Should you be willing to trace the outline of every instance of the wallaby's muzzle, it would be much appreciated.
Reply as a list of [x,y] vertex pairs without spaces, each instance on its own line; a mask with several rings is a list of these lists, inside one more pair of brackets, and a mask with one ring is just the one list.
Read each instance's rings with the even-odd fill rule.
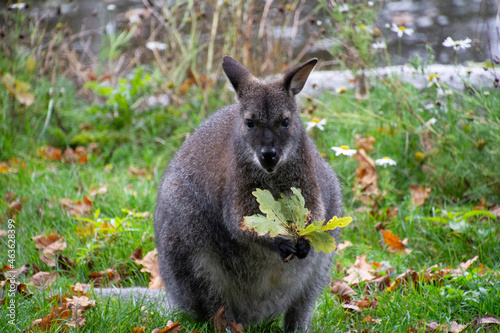
[[279,156],[275,148],[273,147],[263,147],[260,152],[259,161],[262,167],[269,173],[273,173],[279,161]]

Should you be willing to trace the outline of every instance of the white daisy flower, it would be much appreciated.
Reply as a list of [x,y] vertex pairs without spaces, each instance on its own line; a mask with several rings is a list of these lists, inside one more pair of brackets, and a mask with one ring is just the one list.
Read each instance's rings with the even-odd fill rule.
[[439,83],[439,76],[436,74],[430,74],[429,77],[429,82],[428,87],[437,86],[435,87],[441,88],[440,84]]
[[427,122],[427,124],[432,125],[434,125],[437,121],[437,119],[435,118],[430,118]]
[[357,153],[357,150],[351,149],[348,148],[350,147],[343,145],[339,146],[341,147],[332,147],[330,148],[336,152],[335,156],[343,155],[351,157]]
[[411,36],[414,32],[414,30],[403,26],[399,26],[394,23],[392,23],[391,30],[392,31],[397,33],[398,37],[398,38],[402,38],[404,34]]
[[146,47],[151,50],[157,49],[156,50],[162,51],[166,49],[167,45],[164,43],[153,41],[154,42],[150,42],[146,43]]
[[376,49],[385,49],[387,46],[385,42],[383,41],[379,41],[374,43],[371,45],[371,48]]
[[27,8],[27,4],[25,3],[16,3],[11,5],[10,4],[9,9],[16,9],[21,10]]
[[348,12],[349,10],[349,6],[347,4],[344,4],[340,5],[338,9],[340,13]]
[[326,119],[321,119],[321,120],[317,118],[313,118],[311,121],[306,123],[306,131],[310,131],[312,128],[316,127],[320,130],[323,131],[324,129],[324,125],[326,125]]
[[471,39],[469,38],[467,38],[463,40],[454,41],[451,37],[447,37],[443,43],[442,44],[443,46],[448,47],[453,47],[455,51],[457,51],[461,49],[466,49],[471,47]]
[[383,158],[375,160],[375,164],[378,165],[382,166],[387,167],[387,165],[395,165],[397,164],[396,161],[395,161],[388,157],[383,157]]

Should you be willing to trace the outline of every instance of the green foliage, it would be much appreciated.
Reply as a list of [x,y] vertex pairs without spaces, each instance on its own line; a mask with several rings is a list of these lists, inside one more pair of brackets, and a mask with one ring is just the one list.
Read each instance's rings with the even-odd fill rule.
[[275,200],[272,194],[267,190],[258,189],[252,193],[256,198],[259,203],[259,208],[266,216],[258,214],[244,217],[244,229],[250,229],[262,236],[269,234],[272,238],[279,235],[290,237],[297,241],[299,237],[303,237],[309,241],[316,252],[322,252],[329,253],[336,249],[335,239],[327,231],[346,226],[353,220],[349,217],[340,218],[334,217],[325,225],[323,221],[313,222],[309,224],[310,214],[309,210],[305,208],[305,200],[301,194],[300,189],[295,188],[291,188],[292,195],[288,196],[282,193],[280,199]]
[[[423,219],[434,222],[444,223],[448,224],[450,229],[456,232],[463,232],[467,229],[471,228],[471,225],[467,222],[470,218],[479,216],[482,217],[488,217],[488,218],[496,221],[497,217],[489,211],[479,210],[471,210],[463,212],[457,212],[455,213],[440,209],[436,209],[434,216],[426,217],[420,217]],[[406,220],[409,220],[413,218],[419,218],[417,217],[407,217]]]

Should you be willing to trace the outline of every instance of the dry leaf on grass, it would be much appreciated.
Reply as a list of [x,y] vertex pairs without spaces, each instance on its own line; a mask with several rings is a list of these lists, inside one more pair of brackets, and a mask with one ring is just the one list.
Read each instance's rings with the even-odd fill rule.
[[428,323],[424,320],[420,320],[416,328],[411,329],[411,332],[419,332],[423,329],[425,329],[425,332],[432,333],[436,332],[445,333],[458,333],[463,331],[468,325],[461,325],[454,321],[448,324],[449,323],[440,324],[436,322],[430,322]]
[[130,256],[130,258],[135,261],[138,262],[138,260],[142,260],[143,256],[142,248],[140,247],[139,246]]
[[391,284],[391,278],[389,275],[385,275],[365,282],[364,292],[366,293],[369,292],[374,289],[381,291],[390,286]]
[[72,148],[68,148],[64,151],[63,156],[63,158],[64,162],[69,163],[75,163],[84,164],[86,163],[88,158],[88,154],[85,148],[86,147],[79,146],[77,146],[74,151]]
[[70,318],[71,314],[71,310],[68,307],[67,303],[63,303],[61,307],[54,305],[48,315],[42,318],[34,320],[31,325],[35,330],[37,332],[43,332],[51,330],[53,326],[57,326],[61,322]]
[[83,201],[80,200],[75,202],[67,198],[64,198],[60,199],[60,203],[65,207],[70,214],[79,217],[83,217],[81,216],[87,215],[92,208],[92,200],[84,195]]
[[344,282],[340,280],[336,280],[331,282],[330,287],[331,285],[331,293],[335,295],[343,302],[347,302],[351,301],[351,296],[358,294]]
[[368,315],[363,319],[363,323],[364,322],[381,323],[382,321],[382,319],[375,319],[370,316],[372,315]]
[[244,328],[242,324],[240,323],[236,323],[232,322],[228,324],[226,319],[225,316],[225,307],[221,306],[218,310],[216,314],[213,319],[214,327],[216,331],[216,332],[220,333],[221,332],[225,332],[227,327],[231,327],[235,333],[239,333],[244,332]]
[[40,259],[48,265],[49,267],[54,268],[56,267],[56,252],[63,251],[67,246],[66,242],[61,235],[57,234],[51,235],[41,235],[33,237],[32,239],[35,243],[35,246],[39,252]]
[[182,327],[179,322],[174,322],[170,320],[168,320],[166,327],[162,329],[158,329],[158,328],[153,330],[152,333],[165,333],[178,332],[180,331]]
[[375,162],[369,157],[367,155],[363,149],[359,149],[357,153],[353,156],[359,165],[355,172],[356,176],[354,182],[353,190],[356,198],[362,202],[367,206],[373,199],[373,197],[377,197],[380,193],[377,183],[378,180],[376,171]]
[[410,189],[413,200],[413,202],[416,208],[417,207],[422,206],[425,202],[425,201],[429,196],[431,189],[431,188],[426,187],[425,189],[423,186],[417,185],[410,185]]
[[65,325],[69,327],[80,328],[84,326],[86,322],[86,318],[82,314],[95,306],[95,300],[91,300],[85,296],[77,297],[79,296],[74,296],[71,298],[66,298],[56,294],[55,300],[62,303],[61,306],[54,305],[49,314],[42,318],[34,320],[31,325],[35,330],[37,332],[43,332],[51,330],[53,326],[58,326],[62,321],[66,320]]
[[150,171],[146,169],[141,169],[129,166],[128,169],[128,170],[132,175],[137,176],[144,176]]
[[359,308],[359,306],[353,304],[347,303],[343,303],[341,306],[345,309],[352,310],[360,313],[361,312],[362,312],[361,308]]
[[120,285],[121,279],[121,278],[117,271],[114,269],[109,268],[110,269],[108,269],[104,271],[95,272],[97,271],[92,272],[89,276],[90,280],[94,282],[94,286],[102,286],[108,283],[112,285]]
[[51,272],[53,273],[45,272],[38,272],[32,276],[30,280],[30,284],[37,286],[46,288],[50,287],[57,278],[58,274],[57,272]]
[[96,196],[98,194],[102,194],[100,195],[107,193],[108,189],[108,185],[106,184],[101,186],[97,189],[93,188],[92,187],[89,194],[91,195],[89,196]]
[[86,319],[82,314],[91,308],[95,307],[96,301],[90,299],[86,296],[73,296],[72,298],[67,300],[68,307],[72,312],[71,319],[65,324],[70,327],[77,328],[83,327],[86,323]]
[[5,290],[14,291],[27,298],[33,296],[33,292],[32,294],[27,288],[25,283],[10,282],[13,281],[10,279],[5,281],[1,281],[0,284],[1,289]]
[[367,280],[371,280],[375,278],[374,271],[376,270],[372,267],[374,263],[368,263],[366,260],[366,254],[364,254],[360,257],[357,257],[355,263],[352,267],[347,270],[348,275],[342,279],[349,284],[356,284]]
[[141,270],[141,272],[147,272],[151,274],[151,279],[149,285],[149,289],[164,289],[164,286],[160,276],[158,261],[158,254],[157,249],[153,249],[155,250],[148,252],[143,259],[134,259],[134,261],[140,265],[145,266]]
[[475,318],[471,323],[473,326],[477,328],[481,327],[485,329],[488,328],[492,328],[500,326],[500,318],[494,317],[496,316],[486,314],[485,316]]
[[49,146],[43,146],[45,147],[40,147],[38,150],[38,155],[46,159],[53,160],[62,161],[62,151],[61,149]]
[[6,280],[19,277],[19,276],[28,274],[29,266],[28,264],[27,264],[15,269],[13,269],[7,265],[3,267],[0,271],[0,276],[2,276],[3,275]]
[[[21,168],[25,168],[27,164],[19,158],[11,157],[8,162],[0,162],[0,173],[18,173],[20,169]],[[12,191],[7,192],[10,193],[8,192],[13,193]],[[9,201],[11,200],[7,200],[5,201]]]
[[355,135],[356,145],[358,149],[362,149],[368,154],[373,152],[374,151],[374,147],[373,146],[376,141],[376,139],[372,136],[366,135],[365,137],[361,137],[358,133]]
[[401,241],[398,236],[394,235],[391,231],[387,230],[381,230],[385,243],[389,246],[388,251],[394,253],[403,253],[410,254],[411,250],[406,248],[408,241],[408,239]]
[[353,243],[347,240],[348,241],[344,241],[344,242],[337,245],[337,251],[341,251],[347,249],[345,248],[349,247],[353,245]]

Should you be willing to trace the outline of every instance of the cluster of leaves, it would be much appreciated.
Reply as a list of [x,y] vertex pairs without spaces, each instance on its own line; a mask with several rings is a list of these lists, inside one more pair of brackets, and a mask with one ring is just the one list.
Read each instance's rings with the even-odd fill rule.
[[310,223],[311,217],[311,213],[305,206],[305,200],[302,195],[300,189],[295,188],[291,188],[292,195],[288,196],[282,192],[280,199],[275,200],[270,191],[258,189],[251,193],[256,197],[260,210],[266,216],[259,214],[244,217],[241,227],[245,230],[252,230],[261,236],[269,234],[272,238],[279,235],[290,237],[296,242],[300,236],[309,241],[316,252],[322,252],[329,253],[337,248],[334,237],[326,231],[334,230],[335,228],[347,226],[353,219],[349,217],[338,218],[335,216],[325,224],[325,220]]

